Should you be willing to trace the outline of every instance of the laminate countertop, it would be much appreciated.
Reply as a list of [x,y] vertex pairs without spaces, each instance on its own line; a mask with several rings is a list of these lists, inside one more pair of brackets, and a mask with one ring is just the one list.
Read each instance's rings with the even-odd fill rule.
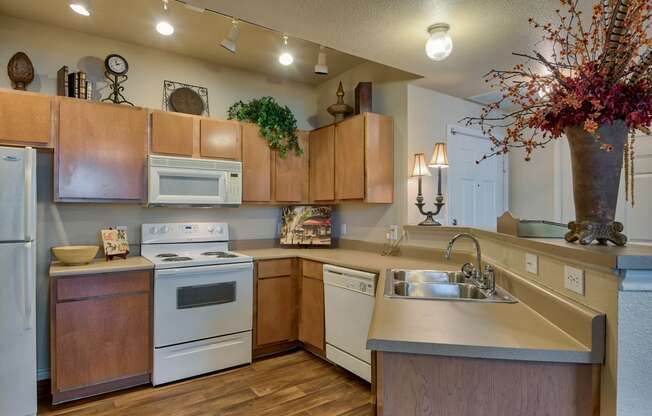
[[596,314],[596,329],[598,342],[594,342],[595,348],[585,345],[549,321],[524,303],[487,303],[456,301],[388,298],[384,296],[385,271],[390,268],[459,270],[459,265],[448,263],[439,259],[433,254],[433,260],[428,260],[405,257],[386,257],[372,252],[344,249],[300,249],[271,248],[265,249],[237,250],[258,260],[264,260],[297,257],[354,269],[379,273],[373,317],[369,330],[367,347],[371,350],[447,356],[568,363],[601,363],[604,358],[604,316]]
[[50,277],[55,277],[92,274],[119,272],[142,270],[152,270],[155,266],[143,257],[139,256],[133,256],[126,259],[118,259],[110,261],[103,259],[95,259],[90,263],[85,265],[71,266],[67,266],[59,262],[53,262],[50,267],[49,272]]

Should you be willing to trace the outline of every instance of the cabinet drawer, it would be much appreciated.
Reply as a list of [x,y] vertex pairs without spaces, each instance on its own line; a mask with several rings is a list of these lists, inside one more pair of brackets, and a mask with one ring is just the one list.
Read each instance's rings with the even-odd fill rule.
[[257,277],[260,279],[270,277],[283,276],[287,276],[291,275],[292,271],[292,259],[283,259],[281,260],[274,260],[262,261],[258,262],[258,270]]
[[111,273],[58,278],[56,286],[56,301],[62,301],[126,293],[141,292],[150,292],[151,273],[148,271],[132,271],[134,272]]
[[302,260],[302,272],[303,276],[321,280],[323,280],[323,265],[322,263],[306,260]]

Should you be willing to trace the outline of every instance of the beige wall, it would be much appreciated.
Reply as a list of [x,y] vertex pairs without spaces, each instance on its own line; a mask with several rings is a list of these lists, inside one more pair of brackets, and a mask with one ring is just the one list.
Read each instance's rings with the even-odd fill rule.
[[525,161],[523,151],[519,149],[512,150],[509,155],[510,181],[509,185],[510,195],[510,211],[517,217],[523,219],[534,219],[556,221],[554,184],[555,180],[555,146],[551,144],[545,148],[534,152],[531,161]]

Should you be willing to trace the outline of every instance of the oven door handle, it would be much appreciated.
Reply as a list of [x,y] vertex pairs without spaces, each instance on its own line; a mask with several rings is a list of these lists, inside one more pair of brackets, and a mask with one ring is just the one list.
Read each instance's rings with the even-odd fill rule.
[[185,276],[193,274],[197,274],[216,271],[223,271],[244,270],[248,269],[253,270],[253,263],[235,263],[233,264],[225,264],[209,266],[190,267],[184,268],[168,269],[156,270],[155,277],[169,277],[182,275]]

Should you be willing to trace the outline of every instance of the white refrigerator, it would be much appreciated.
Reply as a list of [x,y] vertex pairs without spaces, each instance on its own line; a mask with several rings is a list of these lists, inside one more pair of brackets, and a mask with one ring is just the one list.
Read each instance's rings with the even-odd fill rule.
[[34,149],[0,147],[0,415],[22,416],[36,414],[37,407],[36,396],[36,352],[35,319],[36,250],[35,243],[36,217],[36,153]]

